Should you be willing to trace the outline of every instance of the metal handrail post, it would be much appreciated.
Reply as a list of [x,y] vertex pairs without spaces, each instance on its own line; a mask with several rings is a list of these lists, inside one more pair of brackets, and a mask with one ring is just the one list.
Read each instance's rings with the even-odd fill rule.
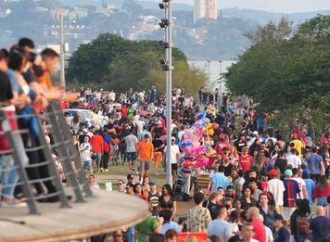
[[2,120],[1,125],[2,125],[2,129],[4,132],[9,142],[11,148],[12,146],[12,154],[15,166],[17,167],[17,171],[19,176],[23,183],[22,185],[24,194],[26,196],[27,200],[27,204],[29,208],[29,213],[32,214],[40,214],[40,213],[37,207],[35,199],[34,199],[32,191],[28,181],[28,178],[25,170],[23,166],[22,158],[23,158],[22,154],[19,152],[25,152],[23,147],[17,147],[17,142],[16,144],[15,139],[21,138],[19,133],[15,133],[17,134],[13,134],[11,129],[10,124],[3,111],[0,111],[0,116]]
[[[62,113],[58,103],[51,103],[55,111],[59,112],[58,113],[57,118],[58,116],[58,121],[61,127],[63,132],[64,140],[69,140],[73,137],[71,137],[71,133],[65,120],[64,114]],[[92,191],[89,186],[86,177],[85,173],[83,169],[79,169],[78,175],[79,177],[79,183],[83,185],[83,189],[87,197],[92,197],[93,195]],[[70,142],[70,143],[67,147],[69,150],[69,154],[73,156],[74,156],[74,161],[77,168],[81,166],[81,159],[79,155],[72,142]]]
[[[46,140],[45,136],[46,136],[43,128],[41,124],[40,118],[39,120],[38,118],[41,132],[41,134],[39,138],[40,142],[43,147],[43,150],[42,150],[47,161],[51,161],[48,166],[51,175],[53,175],[57,174],[57,170],[56,167],[55,162],[51,153],[51,151],[49,145]],[[71,207],[69,203],[68,199],[65,193],[65,191],[63,185],[58,176],[54,179],[54,184],[60,193],[59,196],[60,200],[61,208],[69,208]]]
[[70,155],[65,145],[65,140],[62,134],[62,130],[57,119],[55,111],[54,104],[50,103],[48,108],[47,110],[49,115],[48,115],[51,126],[52,125],[53,129],[52,136],[54,139],[55,143],[59,143],[60,144],[57,149],[60,157],[64,159],[61,162],[69,183],[72,187],[76,198],[76,202],[84,202],[84,199],[82,194],[80,188],[79,184],[74,174],[73,167],[72,169]]

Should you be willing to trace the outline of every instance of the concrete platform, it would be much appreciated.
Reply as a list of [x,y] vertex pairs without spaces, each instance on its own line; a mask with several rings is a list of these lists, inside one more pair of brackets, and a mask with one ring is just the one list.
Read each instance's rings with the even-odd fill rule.
[[0,208],[0,242],[15,242],[19,241],[30,242],[40,242],[65,241],[73,239],[80,239],[99,234],[112,232],[123,227],[127,227],[143,220],[148,214],[148,207],[146,202],[138,198],[121,193],[116,192],[94,191],[95,198],[89,198],[86,203],[71,203],[72,208],[59,208],[59,204],[37,204],[41,211],[41,215],[27,215],[28,208]]

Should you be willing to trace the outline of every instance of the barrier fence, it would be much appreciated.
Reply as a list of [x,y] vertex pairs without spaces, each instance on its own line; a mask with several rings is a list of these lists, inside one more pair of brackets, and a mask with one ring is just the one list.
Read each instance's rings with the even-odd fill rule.
[[[69,128],[66,123],[63,113],[58,103],[52,101],[46,111],[42,114],[36,114],[33,110],[32,113],[19,115],[11,114],[0,108],[0,115],[1,129],[0,134],[2,143],[7,143],[6,149],[0,149],[0,174],[0,179],[3,184],[0,191],[13,191],[15,188],[20,187],[28,207],[30,214],[40,214],[40,210],[38,207],[38,201],[48,201],[59,202],[61,208],[70,208],[69,198],[71,198],[65,193],[64,184],[60,179],[52,151],[58,154],[57,162],[61,164],[69,188],[73,190],[74,198],[76,202],[80,203],[85,202],[85,198],[93,196],[91,189],[89,187],[79,154],[72,142],[72,135]],[[52,141],[49,145],[46,139],[45,129],[50,130],[48,134]],[[15,128],[15,122],[18,122],[20,129]],[[47,188],[47,193],[41,192]],[[38,135],[35,134],[37,129]]]

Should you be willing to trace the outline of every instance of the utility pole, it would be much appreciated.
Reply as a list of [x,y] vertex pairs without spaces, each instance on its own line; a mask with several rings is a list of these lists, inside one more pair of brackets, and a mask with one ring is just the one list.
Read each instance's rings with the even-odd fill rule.
[[172,18],[172,0],[168,0],[168,5],[166,13],[167,13],[168,25],[166,30],[167,32],[166,36],[167,36],[168,47],[166,50],[167,56],[168,70],[165,72],[167,73],[166,77],[166,92],[167,90],[166,97],[166,129],[167,143],[166,158],[167,156],[166,163],[166,182],[172,187],[173,185],[171,163],[170,156],[171,158],[171,140],[172,132],[171,134],[172,114],[172,68],[173,70],[172,63],[172,29],[173,25]]
[[66,86],[65,75],[65,48],[64,31],[64,16],[62,15],[60,15],[60,78],[61,84],[64,88]]
[[170,161],[171,155],[171,139],[172,134],[171,130],[172,116],[172,68],[173,70],[172,61],[172,29],[173,25],[172,18],[172,5],[171,0],[162,0],[162,3],[159,4],[160,9],[163,9],[165,13],[165,18],[162,18],[160,24],[159,22],[160,27],[165,29],[165,42],[161,41],[162,45],[165,50],[165,60],[161,58],[160,63],[162,68],[165,72],[166,84],[166,135],[167,139],[166,158],[166,183],[172,187],[173,185],[172,177],[171,160]]

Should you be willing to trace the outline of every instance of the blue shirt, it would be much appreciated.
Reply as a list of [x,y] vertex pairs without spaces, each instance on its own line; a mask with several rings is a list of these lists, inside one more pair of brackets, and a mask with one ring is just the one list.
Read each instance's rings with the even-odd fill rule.
[[160,233],[163,234],[164,234],[169,230],[171,229],[176,231],[177,233],[181,232],[180,229],[180,227],[176,222],[170,221],[170,223],[165,223],[162,225]]
[[315,154],[310,155],[307,159],[308,169],[310,172],[310,174],[320,174],[321,172],[321,165],[323,160],[321,156],[317,154],[313,153]]
[[290,234],[288,230],[288,229],[283,226],[279,229],[279,230],[275,232],[274,241],[277,242],[290,242]]
[[224,173],[216,172],[212,177],[212,192],[216,192],[218,187],[221,187],[226,190],[226,189],[228,185],[228,180],[226,176],[225,177]]
[[308,199],[311,205],[313,202],[313,195],[315,187],[315,183],[312,179],[308,178],[307,179],[303,179],[305,183],[307,192],[308,194]]
[[329,236],[330,232],[330,218],[329,218],[325,216],[318,216],[311,220],[310,227],[312,231],[313,238],[313,242],[321,242],[323,238],[324,239],[328,237],[326,236]]
[[20,85],[19,85],[15,71],[11,70],[12,69],[8,69],[6,72],[7,75],[10,81],[11,85],[12,91],[14,91],[18,93],[20,92]]
[[208,235],[210,236],[215,235],[219,237],[221,241],[228,241],[229,237],[232,236],[232,225],[225,221],[226,220],[218,219],[214,219],[208,226]]

